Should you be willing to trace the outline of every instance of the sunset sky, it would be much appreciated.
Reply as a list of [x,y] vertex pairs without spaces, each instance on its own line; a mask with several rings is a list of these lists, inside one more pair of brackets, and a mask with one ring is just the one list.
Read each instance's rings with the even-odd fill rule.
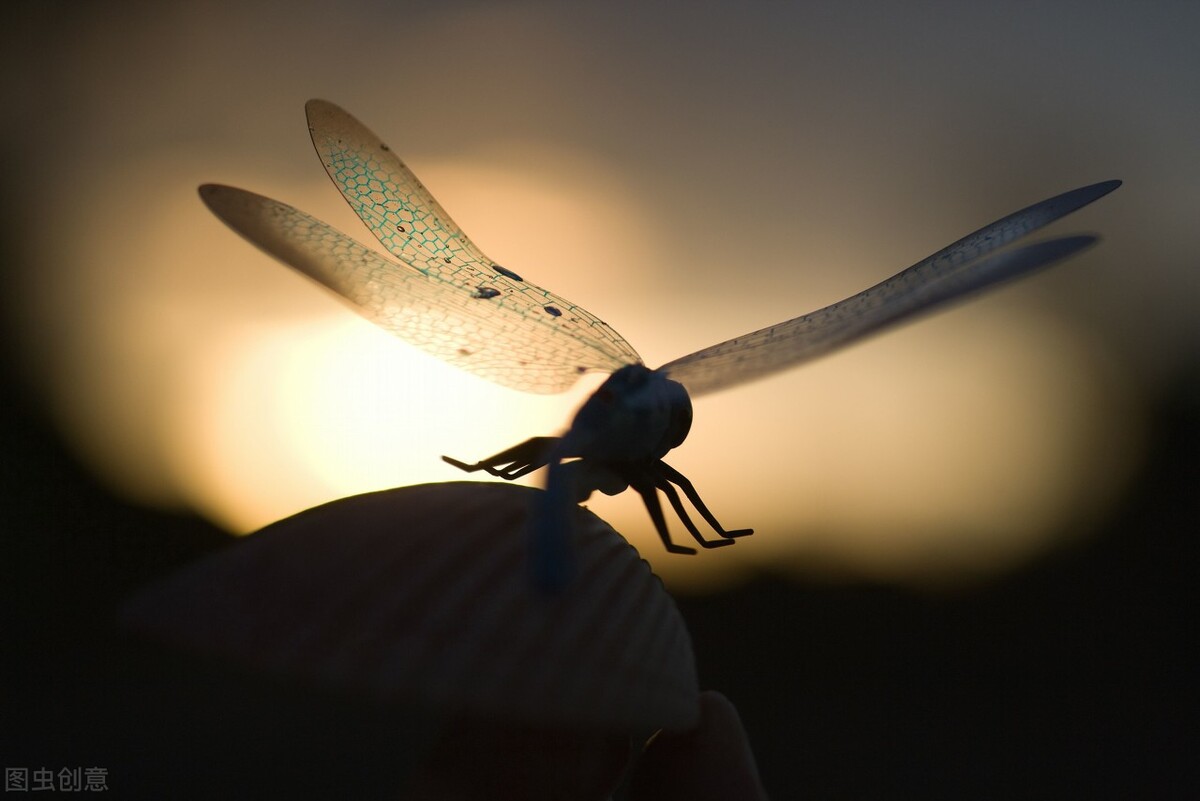
[[852,295],[1002,214],[1076,186],[1121,177],[1126,186],[1051,230],[1100,233],[1102,244],[1050,273],[778,377],[697,400],[691,438],[670,457],[728,527],[756,527],[756,537],[684,565],[664,555],[634,495],[592,503],[672,582],[722,580],[758,563],[810,572],[822,567],[903,581],[958,580],[1018,563],[1105,512],[1141,458],[1144,404],[1199,347],[1196,211],[1200,206],[1199,11],[1183,3],[769,4],[342,3],[337,5],[229,2],[117,5],[32,4],[5,34],[4,195],[19,268],[6,278],[16,350],[71,447],[116,493],[156,507],[193,509],[229,530],[243,533],[322,501],[383,487],[462,478],[439,455],[474,461],[528,437],[559,432],[594,381],[561,398],[523,395],[453,370],[385,335],[226,230],[196,198],[199,183],[224,182],[284,200],[367,242],[369,237],[326,178],[306,136],[303,102],[321,96],[344,106],[386,140],[489,256],[597,314],[626,336],[650,366]]
[[[1034,236],[1097,234],[1100,244],[1051,270],[771,378],[696,398],[690,437],[668,456],[727,527],[757,530],[731,547],[690,557],[665,553],[635,492],[588,501],[662,576],[693,648],[698,687],[723,692],[739,714],[773,798],[1197,797],[1194,621],[1200,553],[1196,479],[1200,432],[1200,3],[1152,2],[403,2],[79,2],[10,2],[0,24],[0,314],[1,482],[0,615],[7,691],[0,696],[0,750],[7,768],[102,766],[119,798],[394,797],[441,737],[440,724],[391,699],[313,681],[307,651],[278,673],[133,636],[121,611],[136,596],[183,642],[197,631],[256,650],[293,631],[325,658],[380,674],[361,642],[413,663],[408,639],[375,636],[386,621],[462,623],[454,609],[485,610],[458,628],[485,635],[520,679],[505,625],[536,627],[463,576],[513,577],[485,548],[425,563],[400,547],[465,516],[485,534],[512,519],[486,503],[384,515],[381,538],[358,550],[344,543],[377,530],[337,515],[311,530],[318,548],[270,535],[232,540],[315,505],[369,491],[468,478],[439,457],[475,461],[532,436],[558,434],[602,375],[590,375],[563,396],[524,395],[451,367],[391,336],[230,231],[199,200],[199,184],[224,183],[285,201],[376,247],[324,172],[305,130],[304,102],[320,97],[346,108],[385,140],[489,257],[612,324],[652,367],[856,294],[1002,215],[1076,187],[1121,178],[1121,189]],[[614,579],[597,605],[646,619],[644,597]],[[540,672],[576,652],[529,639]],[[196,603],[178,614],[160,603],[162,586],[184,587]],[[495,687],[491,658],[462,663],[464,677]],[[312,637],[314,622],[361,639]],[[308,563],[316,584],[298,582],[290,566]],[[467,763],[495,750],[469,746],[456,752]],[[575,621],[552,632],[584,642]]]

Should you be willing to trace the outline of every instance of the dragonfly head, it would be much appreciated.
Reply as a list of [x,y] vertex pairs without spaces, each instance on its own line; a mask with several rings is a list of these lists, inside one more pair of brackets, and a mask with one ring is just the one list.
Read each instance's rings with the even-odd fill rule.
[[573,455],[603,463],[633,462],[659,458],[684,441],[690,429],[692,418],[690,398],[682,385],[640,364],[632,364],[621,368],[612,374],[580,408],[565,439],[566,450]]

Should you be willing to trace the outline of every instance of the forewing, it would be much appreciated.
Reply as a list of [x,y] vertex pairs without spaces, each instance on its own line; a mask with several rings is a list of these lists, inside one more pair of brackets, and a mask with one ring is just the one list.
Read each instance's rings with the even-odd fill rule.
[[811,313],[718,344],[673,361],[658,369],[685,385],[691,395],[707,393],[759,378],[817,357],[891,325],[996,284],[1027,274],[1066,258],[1096,241],[1093,237],[1070,237],[1031,245],[986,257],[984,256],[1096,200],[1119,187],[1120,181],[1107,181],[1068,192],[1023,209],[974,232],[889,279],[847,299]]
[[378,254],[324,223],[284,203],[233,187],[205,184],[199,194],[211,210],[237,232],[262,249],[345,298],[360,314],[397,336],[447,362],[502,385],[529,392],[550,393],[565,391],[587,370],[612,371],[627,362],[595,346],[600,335],[577,336],[576,329],[605,324],[579,317],[565,301],[558,317],[530,303],[503,286],[493,295],[437,279]]
[[468,295],[497,293],[494,305],[503,306],[508,316],[526,316],[528,333],[551,337],[572,336],[578,343],[563,348],[573,353],[595,352],[585,358],[572,357],[572,362],[610,370],[625,364],[641,362],[637,353],[619,334],[592,313],[523,279],[520,275],[493,262],[471,241],[402,161],[374,134],[340,107],[323,100],[310,100],[306,105],[310,134],[325,169],[351,207],[389,252],[433,281],[444,283]]

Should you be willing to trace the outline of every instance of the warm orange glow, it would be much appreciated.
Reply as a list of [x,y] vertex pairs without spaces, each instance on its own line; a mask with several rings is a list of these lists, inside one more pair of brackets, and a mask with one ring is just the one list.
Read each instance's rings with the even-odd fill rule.
[[269,330],[246,330],[222,349],[215,349],[197,372],[197,385],[204,390],[179,410],[170,449],[179,455],[179,473],[187,477],[187,490],[196,506],[235,531],[248,531],[317,503],[367,491],[396,486],[457,479],[462,475],[439,460],[443,452],[472,460],[534,433],[552,433],[567,411],[567,398],[532,398],[488,384],[407,347],[365,321],[334,311],[309,323]]
[[[209,216],[193,193],[203,180],[227,180],[299,205],[365,241],[366,235],[312,160],[295,165],[309,180],[283,187],[248,166],[221,169],[169,154],[120,171],[126,193],[79,198],[87,255],[61,242],[77,283],[91,288],[87,310],[57,308],[71,324],[57,384],[64,417],[88,458],[118,486],[150,502],[189,505],[234,531],[246,531],[323,501],[383,487],[467,478],[439,460],[442,453],[473,461],[534,435],[559,432],[586,391],[549,398],[517,394],[440,364],[358,319],[340,302],[255,250]],[[665,556],[636,495],[594,498],[590,506],[627,536],[676,585],[729,581],[750,562],[809,570],[816,564],[892,578],[957,578],[987,572],[1036,551],[1065,523],[1094,513],[1126,468],[1135,434],[1121,426],[1123,396],[1086,338],[1027,308],[1018,287],[771,380],[697,400],[692,437],[668,461],[691,478],[716,514],[730,527],[754,526],[759,533],[729,549],[691,559]],[[762,296],[761,304],[737,301],[735,272],[707,286],[700,265],[679,264],[671,234],[649,227],[656,216],[622,188],[614,166],[583,153],[503,142],[455,162],[413,158],[413,167],[476,240],[496,258],[611,321],[653,364],[838,298],[797,293],[805,268],[787,244],[758,243],[755,253],[763,265],[788,264],[787,289]],[[903,265],[892,262],[857,282],[836,281],[845,295]],[[118,220],[138,217],[144,236],[130,241]],[[50,301],[74,297],[50,287]],[[157,198],[149,212],[136,199]]]

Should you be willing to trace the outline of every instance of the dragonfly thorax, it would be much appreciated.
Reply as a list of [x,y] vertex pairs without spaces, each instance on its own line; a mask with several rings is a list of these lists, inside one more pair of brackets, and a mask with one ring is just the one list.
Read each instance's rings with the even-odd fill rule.
[[658,459],[683,442],[689,432],[692,420],[692,409],[689,395],[681,384],[667,378],[663,373],[635,364],[618,369],[594,392],[577,412],[564,443],[571,455],[606,464],[616,464]]

